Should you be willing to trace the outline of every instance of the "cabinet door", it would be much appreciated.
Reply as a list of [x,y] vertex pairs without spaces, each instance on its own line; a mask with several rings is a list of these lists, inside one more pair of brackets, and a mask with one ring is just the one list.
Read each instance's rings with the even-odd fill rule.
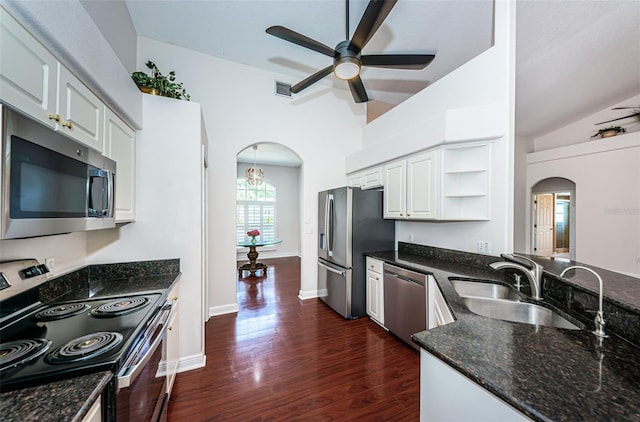
[[135,144],[135,132],[131,129],[109,109],[105,106],[104,120],[105,124],[104,143],[104,154],[116,162],[116,209],[115,216],[116,222],[126,222],[135,220]]
[[179,303],[178,288],[177,284],[170,292],[168,297],[172,302],[174,309],[174,313],[167,327],[166,339],[167,343],[166,352],[166,369],[168,381],[167,384],[167,392],[170,396],[171,391],[177,372],[180,357],[179,342],[179,311],[178,307]]
[[437,193],[438,189],[437,166],[437,151],[434,151],[410,157],[407,161],[407,194],[406,217],[412,219],[434,219],[438,217],[437,206]]
[[405,218],[406,210],[406,160],[402,160],[386,165],[384,171],[385,175],[384,184],[384,218],[396,219]]
[[0,99],[4,102],[55,129],[57,65],[57,59],[37,41],[0,6]]
[[60,123],[62,132],[82,143],[100,152],[103,150],[103,133],[101,124],[103,116],[103,104],[90,90],[71,74],[69,70],[60,64],[59,69],[58,111],[61,121]]
[[382,298],[381,296],[382,278],[381,274],[369,270],[367,273],[367,281],[366,285],[367,291],[367,314],[373,319],[379,323],[384,325],[383,307]]
[[379,187],[383,185],[382,176],[382,170],[381,166],[376,168],[368,169],[363,172],[362,189],[369,189]]

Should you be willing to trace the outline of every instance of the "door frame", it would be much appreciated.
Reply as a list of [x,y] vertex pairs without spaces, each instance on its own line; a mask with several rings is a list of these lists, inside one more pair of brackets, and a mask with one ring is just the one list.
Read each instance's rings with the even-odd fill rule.
[[[554,194],[554,210],[555,208],[555,194],[568,192],[570,195],[570,217],[569,228],[570,232],[569,247],[569,254],[570,260],[576,261],[576,193],[575,189],[555,189],[534,191],[537,184],[531,188],[530,195],[530,213],[529,232],[531,236],[530,239],[530,250],[532,255],[536,255],[536,232],[535,227],[536,221],[535,196],[543,194]],[[555,248],[555,215],[554,217],[554,250]]]

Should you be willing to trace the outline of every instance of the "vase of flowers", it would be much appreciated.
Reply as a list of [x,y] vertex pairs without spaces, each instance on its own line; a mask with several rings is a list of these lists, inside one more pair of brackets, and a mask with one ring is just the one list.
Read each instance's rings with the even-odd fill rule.
[[254,244],[256,243],[256,236],[259,236],[260,234],[259,230],[255,229],[248,231],[247,234],[251,239],[251,243]]

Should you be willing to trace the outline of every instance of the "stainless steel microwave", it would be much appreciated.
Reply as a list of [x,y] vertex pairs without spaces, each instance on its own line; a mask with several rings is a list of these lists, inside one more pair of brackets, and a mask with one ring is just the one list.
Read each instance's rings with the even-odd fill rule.
[[115,227],[115,180],[116,163],[97,152],[64,136],[52,129],[27,117],[0,103],[0,123],[2,134],[0,173],[1,177],[0,192],[0,239],[22,238]]

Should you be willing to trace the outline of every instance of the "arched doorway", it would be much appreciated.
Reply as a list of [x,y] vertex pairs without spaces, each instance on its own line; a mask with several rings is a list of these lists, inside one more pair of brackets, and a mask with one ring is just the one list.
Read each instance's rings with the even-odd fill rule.
[[[258,240],[265,241],[277,239],[282,242],[258,248],[260,259],[289,257],[294,256],[301,257],[302,253],[302,160],[296,152],[281,144],[272,142],[257,142],[245,148],[237,154],[236,195],[236,243],[240,244],[247,239],[247,230],[259,230]],[[237,248],[237,259],[246,261],[247,248]],[[259,183],[252,179],[257,174],[260,178]]]
[[534,255],[543,256],[550,256],[575,260],[575,204],[576,186],[574,182],[565,178],[554,177],[541,180],[531,188],[532,204],[531,238],[532,242],[531,249]]

